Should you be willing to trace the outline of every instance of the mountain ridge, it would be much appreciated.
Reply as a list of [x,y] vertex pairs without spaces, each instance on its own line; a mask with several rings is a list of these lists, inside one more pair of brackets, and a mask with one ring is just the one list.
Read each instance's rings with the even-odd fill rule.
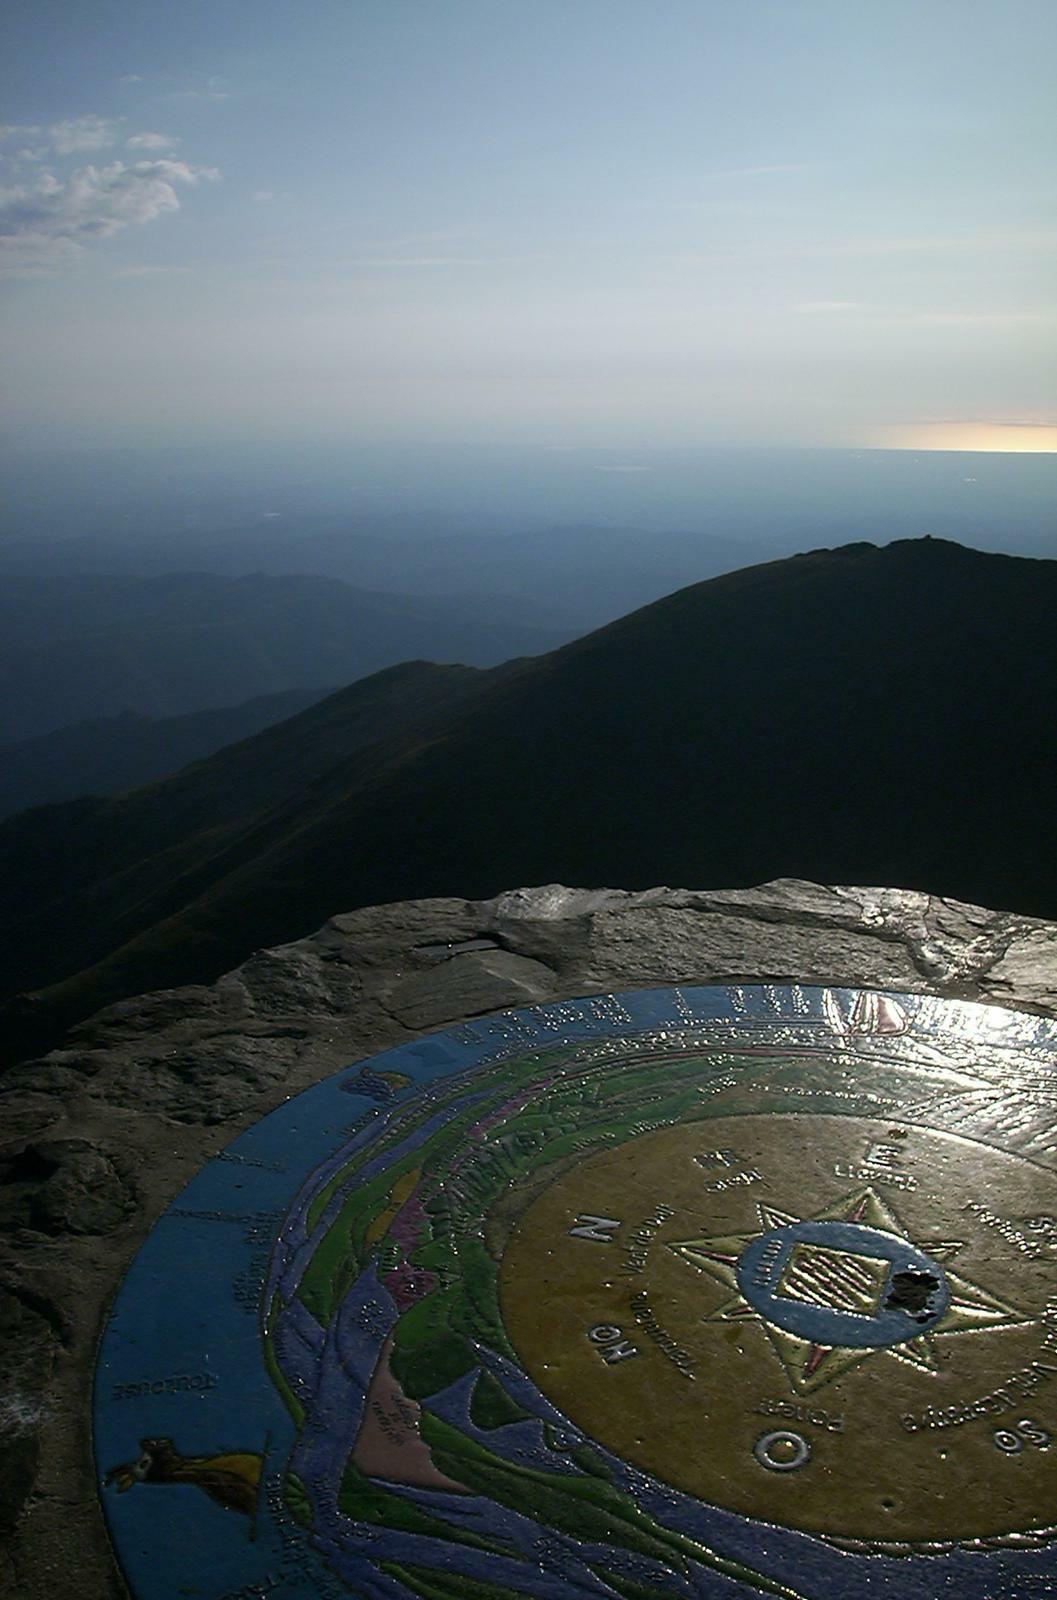
[[[371,738],[231,825],[178,837],[165,815],[174,779],[123,799],[123,832],[148,832],[153,850],[102,883],[100,857],[65,901],[68,914],[117,932],[108,950],[72,965],[88,949],[67,937],[67,964],[21,1009],[27,1019],[67,1020],[121,994],[213,974],[259,945],[280,942],[321,921],[335,907],[449,892],[484,898],[509,881],[715,882],[728,887],[773,876],[885,882],[1042,916],[1057,903],[1057,875],[1038,853],[1055,775],[1054,758],[1037,735],[1057,699],[1057,655],[1050,618],[1057,599],[1057,562],[983,554],[938,540],[811,552],[693,585],[546,655],[486,671],[394,729],[374,724]],[[52,908],[27,921],[8,898],[0,916],[12,949],[42,948]],[[275,749],[308,718],[337,714],[333,697],[265,735]],[[70,819],[68,847],[91,835],[86,814]],[[9,835],[0,827],[0,864],[10,860]],[[93,825],[117,821],[104,802]],[[254,740],[241,748],[252,769]]]

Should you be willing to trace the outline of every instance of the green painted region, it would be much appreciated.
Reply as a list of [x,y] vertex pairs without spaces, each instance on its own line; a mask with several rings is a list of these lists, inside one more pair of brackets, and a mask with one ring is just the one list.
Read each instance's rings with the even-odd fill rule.
[[463,1576],[450,1577],[423,1567],[385,1562],[379,1564],[382,1571],[402,1582],[410,1591],[426,1600],[524,1600],[524,1591],[515,1591],[500,1585]]
[[304,1409],[288,1383],[278,1363],[273,1340],[270,1336],[270,1328],[277,1320],[281,1310],[281,1299],[277,1292],[273,1296],[266,1323],[265,1336],[262,1341],[264,1365],[269,1375],[295,1424],[298,1429],[303,1425],[305,1414]]
[[507,1337],[499,1309],[497,1265],[486,1250],[483,1239],[472,1236],[460,1242],[459,1263],[462,1290],[466,1303],[466,1328],[495,1351],[516,1362],[517,1356]]
[[395,1492],[386,1488],[366,1476],[349,1461],[344,1470],[338,1496],[339,1509],[343,1514],[362,1522],[383,1526],[410,1534],[434,1537],[507,1557],[517,1556],[507,1544],[474,1533],[433,1514]]
[[312,1526],[313,1518],[311,1503],[305,1486],[300,1478],[290,1470],[286,1476],[283,1486],[284,1501],[294,1518],[305,1528]]
[[438,1466],[457,1481],[511,1509],[529,1512],[534,1518],[575,1537],[592,1542],[616,1544],[657,1560],[666,1560],[685,1573],[687,1566],[686,1557],[672,1537],[656,1526],[618,1490],[596,1478],[579,1478],[516,1465],[489,1451],[431,1413],[422,1412],[421,1431]]
[[458,1287],[439,1290],[419,1301],[400,1318],[394,1331],[394,1344],[390,1360],[392,1372],[410,1399],[420,1399],[439,1392],[475,1368],[478,1363],[464,1334],[464,1306]]
[[587,1443],[580,1443],[570,1446],[561,1442],[563,1436],[560,1430],[548,1423],[544,1425],[544,1438],[549,1448],[568,1457],[585,1473],[612,1482],[612,1472],[601,1453]]
[[531,1414],[519,1405],[493,1375],[483,1369],[476,1382],[471,1400],[470,1417],[475,1426],[482,1430],[487,1431],[529,1419]]
[[661,1587],[651,1582],[643,1581],[598,1565],[591,1564],[591,1570],[615,1592],[623,1600],[671,1600],[671,1586]]
[[574,1478],[512,1464],[485,1448],[424,1409],[420,1429],[437,1466],[470,1489],[582,1541],[621,1547],[665,1564],[685,1576],[692,1561],[786,1600],[805,1600],[796,1591],[692,1539],[662,1526],[638,1507],[619,1488],[596,1477]]
[[[466,1134],[476,1123],[498,1110],[516,1091],[516,1085],[506,1080],[509,1071],[487,1096],[455,1116],[420,1149],[407,1153],[352,1191],[321,1242],[299,1286],[298,1296],[312,1315],[325,1324],[367,1261],[377,1254],[377,1244],[369,1247],[365,1238],[372,1223],[386,1209],[392,1189],[401,1177],[421,1164],[425,1173],[443,1176],[450,1172],[454,1157],[466,1147]],[[404,1141],[429,1117],[438,1114],[435,1104],[426,1112],[397,1121],[387,1132],[386,1138],[368,1144],[334,1175],[309,1207],[307,1218],[310,1229],[318,1224],[330,1201],[344,1186],[351,1183],[359,1167],[377,1159],[387,1143]],[[523,1064],[515,1077],[530,1078],[539,1068]],[[452,1097],[465,1096],[465,1085],[453,1088]]]

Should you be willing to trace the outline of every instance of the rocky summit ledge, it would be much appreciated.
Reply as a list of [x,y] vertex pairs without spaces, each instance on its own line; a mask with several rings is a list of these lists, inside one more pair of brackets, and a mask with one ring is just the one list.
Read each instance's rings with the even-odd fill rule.
[[0,1368],[8,1377],[0,1407],[0,1590],[27,1600],[105,1600],[125,1594],[102,1526],[90,1449],[89,1416],[93,1364],[103,1318],[126,1268],[155,1219],[196,1171],[256,1118],[348,1063],[431,1030],[490,1012],[610,990],[684,983],[800,982],[923,991],[1057,1016],[1057,925],[901,890],[836,887],[782,880],[747,890],[581,890],[556,885],[513,890],[485,903],[442,898],[367,908],[335,917],[311,937],[257,954],[215,983],[147,994],[101,1010],[45,1058],[13,1068],[0,1079]]

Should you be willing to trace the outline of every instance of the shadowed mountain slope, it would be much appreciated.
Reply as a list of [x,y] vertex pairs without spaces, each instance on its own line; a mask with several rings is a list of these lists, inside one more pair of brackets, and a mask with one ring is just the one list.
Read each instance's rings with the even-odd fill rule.
[[[1057,563],[987,555],[929,540],[824,551],[745,570],[679,592],[550,655],[443,682],[419,665],[414,687],[384,673],[168,781],[127,796],[31,812],[0,827],[0,900],[8,990],[51,987],[8,1013],[11,1029],[38,1043],[100,1004],[150,987],[211,978],[255,948],[296,937],[341,908],[426,895],[488,896],[510,882],[751,884],[773,877],[892,884],[1042,916],[1057,914],[1057,865],[1049,840],[1057,759],[1049,729],[1057,696]],[[313,719],[332,718],[335,731],[351,714],[363,732],[287,781]]]

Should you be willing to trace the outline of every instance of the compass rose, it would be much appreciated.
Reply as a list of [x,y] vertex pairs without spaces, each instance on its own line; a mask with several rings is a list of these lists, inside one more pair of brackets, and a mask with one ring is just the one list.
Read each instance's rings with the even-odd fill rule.
[[766,1331],[795,1392],[809,1394],[869,1359],[885,1355],[929,1373],[939,1370],[938,1339],[1017,1326],[1036,1319],[946,1266],[963,1246],[956,1240],[913,1240],[888,1204],[871,1188],[864,1188],[806,1219],[759,1202],[758,1228],[742,1233],[669,1242],[669,1249],[680,1259],[733,1291],[705,1322],[757,1322]]

